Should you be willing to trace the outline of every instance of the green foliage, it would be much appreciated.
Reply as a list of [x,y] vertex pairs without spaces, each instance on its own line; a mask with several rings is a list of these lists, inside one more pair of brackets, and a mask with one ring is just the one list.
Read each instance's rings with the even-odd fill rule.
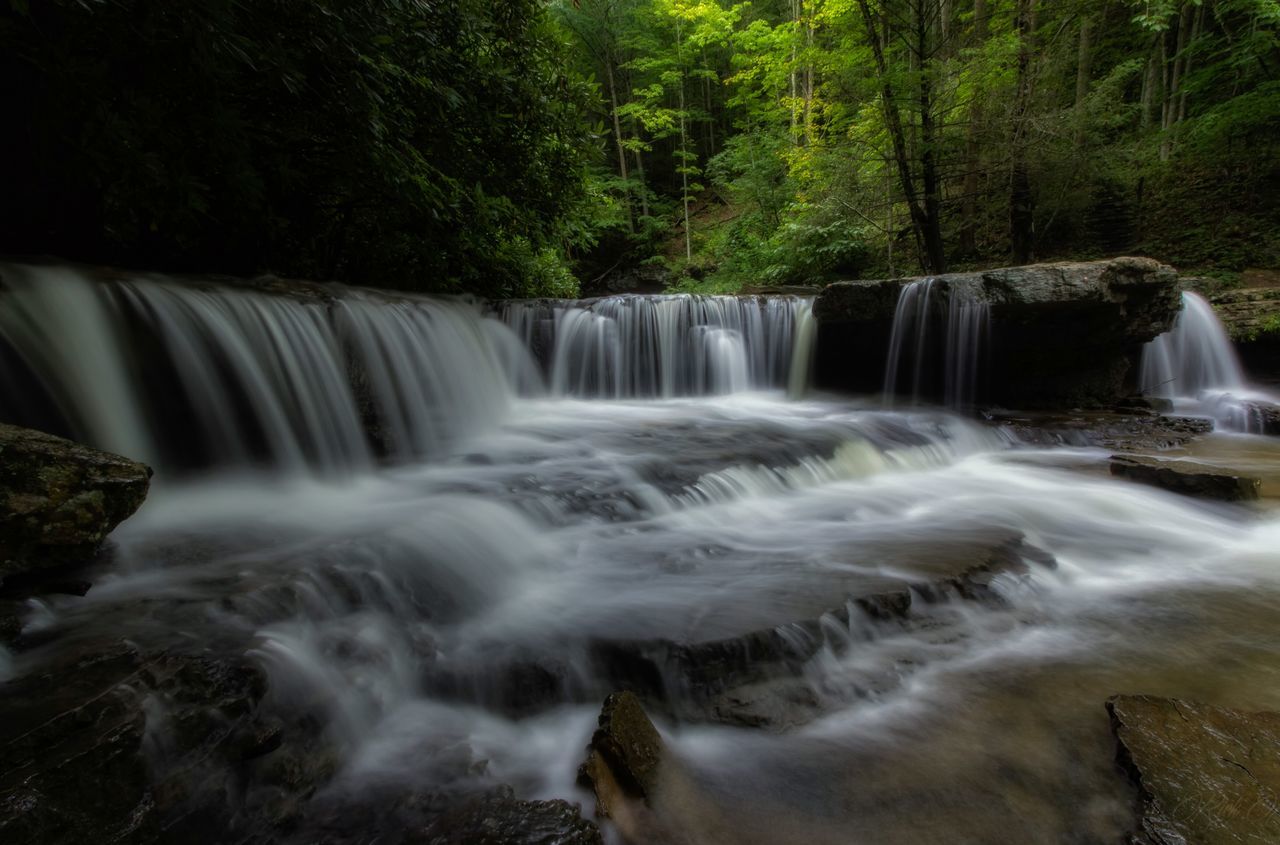
[[375,284],[502,294],[521,288],[501,256],[585,244],[593,234],[577,225],[593,136],[582,118],[595,87],[565,69],[566,48],[537,0],[489,3],[476,0],[281,0],[277,2],[121,0],[45,0],[0,8],[0,71],[11,130],[0,134],[7,199],[0,222],[4,248],[184,269],[262,270]]

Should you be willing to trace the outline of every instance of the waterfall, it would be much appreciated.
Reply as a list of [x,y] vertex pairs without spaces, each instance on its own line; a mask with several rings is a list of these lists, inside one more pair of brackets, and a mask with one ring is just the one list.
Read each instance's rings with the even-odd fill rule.
[[[954,286],[943,286],[933,277],[904,284],[900,293],[892,325],[883,391],[885,404],[891,407],[899,396],[909,396],[913,405],[928,399],[940,399],[952,408],[969,408],[977,401],[989,338],[990,309],[986,302]],[[938,337],[942,321],[946,324],[940,343]],[[936,384],[941,373],[941,385]]]
[[49,430],[174,471],[203,468],[269,466],[290,472],[348,472],[368,468],[384,457],[404,461],[448,454],[463,440],[501,426],[517,397],[540,395],[621,398],[725,394],[766,387],[803,391],[813,342],[812,299],[791,297],[620,296],[597,300],[505,303],[491,314],[477,301],[398,295],[333,286],[268,291],[254,287],[136,276],[102,282],[70,268],[3,265],[0,317],[0,419]]
[[1221,391],[1240,390],[1246,387],[1246,379],[1226,331],[1208,302],[1197,294],[1185,291],[1182,295],[1183,308],[1173,329],[1150,342],[1144,349],[1141,366],[1141,387],[1144,394],[1166,398],[1195,398],[1205,391]]
[[[552,395],[588,397],[668,397],[730,393],[748,389],[795,388],[806,377],[813,338],[812,299],[792,296],[764,297],[742,296],[628,295],[581,301],[518,301],[501,304],[499,316],[544,363]],[[792,373],[797,349],[803,342],[803,372]]]
[[1173,400],[1175,408],[1183,412],[1211,416],[1223,429],[1256,433],[1262,430],[1260,404],[1276,404],[1280,398],[1259,389],[1248,381],[1227,333],[1210,304],[1198,294],[1185,291],[1182,295],[1183,307],[1172,330],[1149,342],[1143,350],[1140,374],[1141,391],[1146,395]]
[[[458,439],[500,424],[516,387],[533,367],[527,359],[520,369],[516,338],[469,301],[382,296],[334,287],[331,294],[300,299],[241,288],[177,282],[158,278],[130,278],[104,285],[68,268],[5,267],[0,324],[0,384],[5,385],[0,418],[58,432],[166,468],[267,465],[288,471],[349,471],[372,466],[377,449],[400,458],[437,455]],[[49,396],[42,397],[11,385],[42,385]]]

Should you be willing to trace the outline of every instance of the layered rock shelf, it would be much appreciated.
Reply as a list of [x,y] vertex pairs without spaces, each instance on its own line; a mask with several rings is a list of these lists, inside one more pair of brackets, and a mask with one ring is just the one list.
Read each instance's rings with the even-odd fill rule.
[[[990,345],[982,353],[988,369],[985,398],[994,403],[1017,407],[1063,407],[1112,405],[1135,391],[1137,361],[1143,344],[1171,328],[1181,307],[1177,272],[1152,259],[1127,257],[1104,261],[1045,264],[936,276],[933,291],[941,306],[962,300],[986,304],[990,310]],[[902,290],[917,278],[836,282],[819,294],[814,312],[819,324],[814,376],[819,387],[866,393],[882,390],[895,313]],[[948,328],[943,324],[935,330],[939,336]]]
[[1140,835],[1132,841],[1146,845],[1221,845],[1280,841],[1280,713],[1240,711],[1201,703],[1143,695],[1121,695],[1106,702],[1112,729],[1118,743],[1117,760],[1138,789],[1140,800]]

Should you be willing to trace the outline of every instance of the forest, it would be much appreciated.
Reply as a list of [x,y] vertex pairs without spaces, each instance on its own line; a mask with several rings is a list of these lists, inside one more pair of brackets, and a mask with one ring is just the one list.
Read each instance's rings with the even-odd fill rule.
[[9,120],[0,138],[0,251],[179,272],[273,273],[377,286],[498,296],[568,296],[647,283],[678,290],[720,292],[1079,257],[1143,253],[1230,283],[1245,267],[1280,265],[1280,4],[1274,0],[669,0],[280,0],[276,2],[124,0],[10,0],[0,7],[0,71]]

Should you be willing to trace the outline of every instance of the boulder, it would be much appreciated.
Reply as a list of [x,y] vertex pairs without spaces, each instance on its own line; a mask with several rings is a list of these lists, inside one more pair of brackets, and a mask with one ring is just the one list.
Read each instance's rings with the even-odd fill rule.
[[[978,358],[986,364],[984,400],[1012,407],[1110,406],[1135,392],[1136,365],[1143,344],[1171,328],[1181,307],[1176,271],[1153,260],[1129,257],[1104,261],[1045,264],[936,276],[934,282],[922,385],[923,399],[943,398],[948,310],[954,302],[981,303],[989,308],[990,328]],[[917,278],[831,283],[818,297],[814,310],[819,326],[814,379],[818,387],[864,393],[881,391],[897,303],[902,290]]]
[[1230,501],[1247,501],[1259,498],[1261,487],[1260,479],[1239,474],[1233,471],[1189,461],[1171,460],[1142,456],[1111,456],[1110,473],[1136,482],[1162,488],[1179,494]]
[[0,582],[11,575],[83,563],[91,559],[108,533],[139,508],[147,494],[151,472],[145,465],[38,431],[0,424]]
[[1117,744],[1117,760],[1139,792],[1139,836],[1133,840],[1146,845],[1225,845],[1236,843],[1280,842],[1280,713],[1239,711],[1206,704],[1142,695],[1119,695],[1106,703]]
[[688,841],[685,836],[677,834],[663,814],[660,779],[672,777],[663,741],[635,695],[628,691],[610,694],[602,707],[597,728],[587,749],[587,756],[578,773],[579,784],[593,792],[596,798],[596,815],[609,820],[624,842],[633,843],[662,842],[674,843]]

